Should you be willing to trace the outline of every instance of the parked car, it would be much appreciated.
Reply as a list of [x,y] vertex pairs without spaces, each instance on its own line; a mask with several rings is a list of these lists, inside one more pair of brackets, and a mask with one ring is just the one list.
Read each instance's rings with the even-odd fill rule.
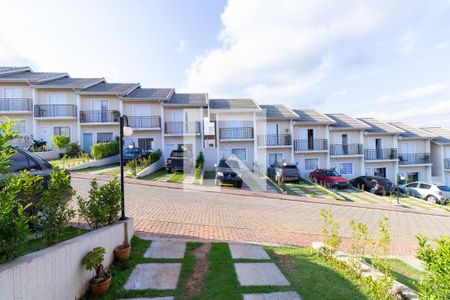
[[173,150],[170,155],[170,157],[165,160],[165,165],[168,173],[179,171],[184,171],[184,169],[191,169],[193,166],[193,157],[191,152],[186,150]]
[[345,178],[340,176],[335,170],[327,169],[317,169],[310,173],[310,176],[311,180],[317,183],[324,185],[329,188],[340,188],[344,189],[349,187],[349,181]]
[[413,182],[399,187],[401,191],[409,195],[420,198],[432,203],[439,203],[444,205],[448,203],[450,199],[450,186],[441,185],[436,183],[418,182]]
[[375,176],[360,176],[350,180],[350,184],[355,187],[370,192],[374,194],[387,195],[394,193],[395,189],[394,184],[390,180],[383,177]]
[[237,160],[229,159],[221,159],[218,164],[215,164],[216,170],[215,181],[216,185],[223,184],[231,184],[237,187],[241,188],[243,183],[241,175],[241,168],[239,163]]
[[267,173],[268,176],[277,182],[281,181],[284,182],[291,181],[298,182],[300,178],[299,175],[299,170],[295,164],[290,164],[283,162],[280,162],[273,164],[268,168]]
[[135,159],[138,160],[149,157],[151,153],[151,151],[141,148],[136,147],[134,148],[125,148],[123,151],[123,155],[124,161],[125,163],[131,161]]

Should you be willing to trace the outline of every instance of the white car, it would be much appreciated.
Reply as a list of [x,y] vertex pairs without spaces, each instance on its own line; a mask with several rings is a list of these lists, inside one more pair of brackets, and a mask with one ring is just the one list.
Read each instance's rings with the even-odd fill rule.
[[445,204],[449,202],[450,196],[450,187],[442,185],[436,183],[418,182],[413,182],[405,185],[404,190],[407,194],[412,196],[419,197],[428,201],[428,202],[435,203]]

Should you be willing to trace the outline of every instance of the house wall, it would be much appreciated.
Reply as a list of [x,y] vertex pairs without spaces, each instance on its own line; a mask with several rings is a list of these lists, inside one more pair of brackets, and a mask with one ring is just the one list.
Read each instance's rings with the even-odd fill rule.
[[80,143],[83,147],[83,133],[93,133],[93,144],[97,144],[97,133],[102,132],[112,132],[113,134],[113,138],[120,135],[119,130],[119,123],[116,124],[106,125],[83,125],[79,128],[81,128],[81,141]]
[[269,166],[268,162],[269,156],[269,154],[282,154],[282,159],[289,163],[293,163],[291,157],[291,148],[258,148],[258,150],[256,160],[257,161],[259,165],[264,165],[267,169]]
[[80,95],[80,106],[79,110],[92,110],[92,100],[108,100],[108,110],[115,110],[120,111],[120,102],[121,102],[117,96],[105,95]]
[[398,143],[398,151],[399,153],[403,153],[404,145],[407,144],[414,144],[416,149],[415,153],[430,153],[430,140],[426,139],[403,139],[399,138]]
[[417,172],[419,176],[419,181],[431,181],[431,166],[419,166],[409,167],[399,166],[399,175],[404,177],[407,178],[407,174],[410,173]]
[[291,129],[290,121],[288,120],[273,120],[261,119],[257,119],[256,124],[257,124],[256,131],[256,136],[261,135],[265,135],[266,133],[266,125],[269,124],[278,124],[278,133],[281,134],[285,134],[292,133],[290,127]]
[[365,175],[374,175],[374,169],[377,168],[386,168],[386,178],[387,178],[393,182],[397,182],[397,162],[370,162],[370,163],[366,161],[365,164]]
[[0,84],[0,98],[1,98],[5,97],[4,90],[5,88],[9,88],[9,87],[13,88],[17,88],[21,89],[22,97],[23,98],[32,98],[32,89],[30,85],[25,83],[9,83],[3,82],[1,83]]
[[396,135],[371,135],[373,134],[364,136],[364,149],[375,149],[375,139],[380,138],[382,139],[382,142],[383,148],[398,148],[397,137]]
[[[70,127],[70,141],[79,143],[78,136],[78,129],[77,120],[70,120],[47,119],[43,120],[36,120],[36,128],[37,138],[41,138],[44,139],[44,137],[41,133],[43,129],[49,128],[51,136],[53,136],[55,127]],[[47,143],[47,147],[51,148],[52,147],[52,143],[51,138],[50,139]]]
[[303,153],[299,154],[297,153],[295,154],[294,155],[294,159],[296,164],[300,171],[300,174],[305,177],[309,176],[309,173],[314,170],[306,170],[305,165],[305,159],[313,159],[317,158],[318,160],[318,168],[328,168],[328,153]]
[[33,134],[33,117],[31,113],[25,114],[19,114],[15,113],[11,114],[2,114],[4,113],[0,114],[0,120],[7,120],[8,118],[11,120],[16,120],[20,121],[21,120],[25,120],[26,124],[26,130],[23,132],[21,132],[20,136],[28,136]]
[[128,137],[125,138],[129,145],[132,141],[133,142],[137,145],[138,145],[138,139],[141,138],[153,138],[153,143],[154,150],[160,149],[161,151],[163,148],[161,135],[161,131],[157,130],[148,131],[146,130],[134,130],[132,136]]
[[166,107],[168,106],[164,107],[164,121],[168,122],[172,122],[175,121],[173,112],[176,111],[183,111],[185,115],[187,112],[189,122],[199,121],[203,121],[201,119],[201,109],[197,108],[187,107]]
[[[363,175],[364,169],[364,161],[362,157],[334,157],[330,159],[330,167],[333,168],[344,177],[350,179]],[[344,163],[352,163],[352,174],[345,174],[341,173],[341,165]]]
[[436,144],[432,142],[430,146],[431,152],[432,172],[432,176],[435,177],[439,178],[439,180],[443,181],[444,171],[444,147],[441,145]]
[[363,143],[363,141],[361,138],[361,131],[359,130],[330,130],[329,140],[329,144],[341,144],[341,140],[340,137],[343,133],[348,135],[348,143],[350,144],[354,144]]
[[164,139],[164,147],[163,156],[166,158],[170,156],[170,152],[177,149],[179,144],[191,144],[193,148],[193,153],[195,157],[201,150],[202,152],[202,144],[200,135],[187,135],[185,136],[165,136]]
[[241,161],[251,170],[253,170],[253,163],[255,158],[254,153],[254,145],[253,141],[241,141],[237,142],[233,141],[234,142],[219,142],[219,150],[220,148],[218,160],[221,158],[221,153],[223,153],[223,151],[229,151],[231,154],[231,149],[240,149],[245,148],[246,150],[246,160]]
[[327,126],[321,125],[295,125],[293,129],[294,130],[293,135],[293,140],[300,139],[301,139],[301,129],[314,129],[314,135],[315,139],[327,139],[328,135],[328,133]]
[[133,116],[135,115],[133,106],[137,104],[141,105],[144,104],[150,107],[150,116],[161,116],[161,106],[159,102],[151,101],[122,101],[123,103],[123,114],[127,115],[128,116]]
[[77,104],[77,96],[73,89],[35,89],[36,91],[36,97],[34,105],[35,104],[49,104],[49,95],[54,94],[64,94],[66,99],[66,104],[78,105]]

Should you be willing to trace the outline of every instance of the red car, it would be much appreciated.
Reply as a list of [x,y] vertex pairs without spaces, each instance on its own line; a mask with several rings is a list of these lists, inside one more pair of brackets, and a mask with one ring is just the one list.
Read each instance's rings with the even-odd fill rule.
[[317,169],[310,173],[310,176],[311,180],[317,183],[324,185],[329,188],[342,188],[344,189],[349,187],[349,181],[345,178],[341,177],[336,171],[328,169]]

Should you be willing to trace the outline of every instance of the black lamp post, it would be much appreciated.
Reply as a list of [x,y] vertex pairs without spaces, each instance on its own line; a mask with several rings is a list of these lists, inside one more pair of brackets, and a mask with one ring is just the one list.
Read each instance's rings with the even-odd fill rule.
[[120,220],[122,221],[127,219],[126,215],[125,214],[125,208],[124,185],[124,166],[123,149],[124,139],[123,141],[124,136],[128,136],[132,135],[133,131],[131,127],[129,127],[128,122],[128,117],[125,115],[121,116],[120,116],[119,120],[120,126],[119,147],[120,167],[120,173],[121,179],[120,177],[121,191],[121,205],[122,211]]

